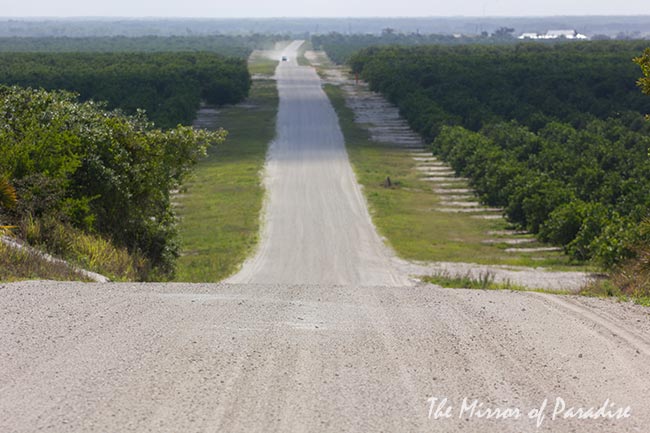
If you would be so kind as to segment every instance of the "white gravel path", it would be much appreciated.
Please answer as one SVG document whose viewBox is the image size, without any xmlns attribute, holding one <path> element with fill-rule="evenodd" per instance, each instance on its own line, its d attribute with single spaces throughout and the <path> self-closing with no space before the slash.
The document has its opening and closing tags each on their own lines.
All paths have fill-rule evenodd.
<svg viewBox="0 0 650 433">
<path fill-rule="evenodd" d="M 641 307 L 607 301 L 516 292 L 443 289 L 432 286 L 388 287 L 277 285 L 151 284 L 102 284 L 27 282 L 0 286 L 0 431 L 4 433 L 52 432 L 61 433 L 158 433 L 355 432 L 608 433 L 645 432 L 650 422 L 650 315 Z M 464 398 L 475 399 L 490 407 L 517 407 L 527 413 L 549 399 L 541 429 L 529 418 L 498 420 L 457 415 Z M 631 406 L 631 417 L 620 420 L 550 420 L 556 398 L 563 398 L 570 407 L 599 407 L 608 399 L 618 407 Z M 431 397 L 446 398 L 456 414 L 450 418 L 428 418 Z"/>
<path fill-rule="evenodd" d="M 227 281 L 240 283 L 289 283 L 389 285 L 404 285 L 410 283 L 391 263 L 391 254 L 377 234 L 370 218 L 363 195 L 350 166 L 337 116 L 321 87 L 320 79 L 312 67 L 298 66 L 296 59 L 297 51 L 302 42 L 298 41 L 288 46 L 282 54 L 289 61 L 281 62 L 276 72 L 280 102 L 277 123 L 277 136 L 270 148 L 265 169 L 265 182 L 268 197 L 260 244 L 257 253 L 243 265 L 242 270 Z"/>
</svg>

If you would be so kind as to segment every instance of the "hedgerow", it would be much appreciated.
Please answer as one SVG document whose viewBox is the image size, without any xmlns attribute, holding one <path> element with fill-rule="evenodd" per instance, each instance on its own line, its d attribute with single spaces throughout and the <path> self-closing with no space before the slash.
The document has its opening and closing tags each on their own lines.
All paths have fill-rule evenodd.
<svg viewBox="0 0 650 433">
<path fill-rule="evenodd" d="M 165 278 L 173 275 L 175 259 L 179 253 L 176 232 L 176 221 L 169 195 L 187 176 L 191 168 L 205 153 L 208 146 L 223 142 L 225 131 L 209 132 L 182 126 L 167 130 L 155 129 L 141 111 L 132 116 L 108 110 L 104 104 L 92 102 L 79 102 L 75 94 L 63 91 L 49 91 L 15 87 L 0 87 L 0 176 L 15 194 L 16 200 L 10 202 L 5 200 L 0 207 L 0 223 L 14 225 L 23 228 L 44 227 L 32 241 L 53 249 L 67 249 L 62 236 L 54 236 L 60 228 L 70 227 L 78 231 L 99 235 L 128 250 L 136 259 L 140 279 Z M 18 233 L 25 238 L 29 233 Z"/>
</svg>

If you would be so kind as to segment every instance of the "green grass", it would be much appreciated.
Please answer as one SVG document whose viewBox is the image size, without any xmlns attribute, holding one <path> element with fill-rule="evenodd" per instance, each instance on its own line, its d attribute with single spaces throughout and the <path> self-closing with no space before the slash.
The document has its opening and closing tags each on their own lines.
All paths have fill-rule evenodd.
<svg viewBox="0 0 650 433">
<path fill-rule="evenodd" d="M 495 282 L 493 273 L 487 272 L 482 274 L 478 277 L 474 277 L 470 275 L 458 276 L 454 276 L 444 273 L 423 277 L 423 281 L 429 283 L 438 285 L 445 288 L 461 288 L 481 290 L 498 290 L 529 291 L 565 295 L 572 294 L 572 292 L 551 290 L 532 288 L 520 285 L 515 285 L 508 281 L 502 282 Z"/>
<path fill-rule="evenodd" d="M 503 243 L 490 245 L 481 242 L 488 238 L 498 238 L 498 236 L 487 236 L 487 232 L 511 228 L 503 219 L 493 220 L 476 219 L 467 214 L 438 212 L 433 210 L 440 199 L 431 190 L 431 184 L 421 180 L 413 159 L 404 151 L 384 144 L 371 141 L 368 132 L 353 121 L 353 113 L 345 104 L 343 90 L 333 85 L 326 85 L 325 89 L 338 115 L 350 159 L 359 182 L 362 186 L 376 227 L 400 257 L 411 260 L 428 261 L 443 261 L 542 267 L 560 270 L 565 269 L 577 270 L 587 268 L 570 265 L 568 257 L 559 252 L 509 253 L 504 250 L 510 246 Z M 394 186 L 389 188 L 382 186 L 389 176 Z M 525 245 L 529 247 L 540 246 L 534 243 Z"/>
<path fill-rule="evenodd" d="M 251 75 L 263 75 L 270 77 L 274 75 L 278 63 L 280 59 L 269 58 L 265 56 L 265 52 L 258 51 L 251 55 L 248 65 L 248 70 Z M 289 40 L 276 42 L 274 49 L 276 51 L 281 51 L 289 45 L 293 41 Z"/>
<path fill-rule="evenodd" d="M 207 158 L 199 163 L 191 180 L 185 185 L 177 199 L 177 210 L 181 219 L 180 228 L 183 252 L 178 261 L 176 280 L 181 281 L 204 282 L 218 281 L 234 273 L 253 249 L 257 242 L 264 194 L 261 176 L 268 144 L 274 138 L 278 99 L 275 82 L 271 80 L 255 80 L 249 97 L 244 106 L 234 106 L 221 109 L 215 127 L 223 127 L 229 134 L 225 144 L 210 150 Z M 256 62 L 250 66 L 253 71 L 270 70 L 269 64 Z"/>
<path fill-rule="evenodd" d="M 303 66 L 310 66 L 311 64 L 307 58 L 305 56 L 305 52 L 309 50 L 312 50 L 313 48 L 311 41 L 307 40 L 300 46 L 300 47 L 298 51 L 297 61 L 298 65 Z"/>
<path fill-rule="evenodd" d="M 444 287 L 453 288 L 462 288 L 488 290 L 506 289 L 511 290 L 516 288 L 520 290 L 524 288 L 521 286 L 515 286 L 508 282 L 502 283 L 495 283 L 493 274 L 486 272 L 476 278 L 469 275 L 459 276 L 453 276 L 446 274 L 437 274 L 424 277 L 422 281 L 426 282 Z"/>
<path fill-rule="evenodd" d="M 251 75 L 262 75 L 271 76 L 274 74 L 278 61 L 273 59 L 257 56 L 253 62 L 249 63 L 248 69 Z"/>
</svg>

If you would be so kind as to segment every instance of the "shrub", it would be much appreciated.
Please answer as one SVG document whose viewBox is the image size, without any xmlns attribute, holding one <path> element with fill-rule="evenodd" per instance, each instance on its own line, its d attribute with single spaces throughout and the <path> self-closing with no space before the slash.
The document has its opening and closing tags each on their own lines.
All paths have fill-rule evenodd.
<svg viewBox="0 0 650 433">
<path fill-rule="evenodd" d="M 18 204 L 14 210 L 6 213 L 16 222 L 28 220 L 59 221 L 63 225 L 52 225 L 52 230 L 66 230 L 71 227 L 108 239 L 137 257 L 146 257 L 152 272 L 160 276 L 171 276 L 178 249 L 174 214 L 170 202 L 170 191 L 178 187 L 193 166 L 205 153 L 209 145 L 220 143 L 225 139 L 225 131 L 208 132 L 180 126 L 166 131 L 153 128 L 141 111 L 130 117 L 116 111 L 107 111 L 103 105 L 90 102 L 79 103 L 72 93 L 0 87 L 0 153 L 8 157 L 0 160 L 0 173 L 7 173 L 18 193 Z M 59 244 L 56 239 L 67 239 L 53 232 L 49 237 L 37 232 L 37 225 L 33 224 L 24 231 L 25 236 L 41 239 L 54 252 L 68 250 L 68 246 Z"/>
</svg>

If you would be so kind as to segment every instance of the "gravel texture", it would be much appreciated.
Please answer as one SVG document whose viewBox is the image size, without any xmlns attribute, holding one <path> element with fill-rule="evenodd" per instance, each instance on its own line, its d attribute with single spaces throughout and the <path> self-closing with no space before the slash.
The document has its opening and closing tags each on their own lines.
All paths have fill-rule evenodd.
<svg viewBox="0 0 650 433">
<path fill-rule="evenodd" d="M 0 284 L 0 431 L 9 433 L 45 431 L 60 432 L 369 432 L 645 432 L 650 421 L 650 319 L 646 308 L 608 301 L 517 292 L 443 289 L 434 286 L 388 287 L 308 285 L 106 284 L 40 282 Z M 559 396 L 572 406 L 600 406 L 607 399 L 619 406 L 631 406 L 631 417 L 623 420 L 550 420 L 552 407 L 547 408 L 547 418 L 539 431 L 530 419 L 491 420 L 457 415 L 464 397 L 498 407 L 518 407 L 527 411 Z M 453 419 L 429 419 L 429 397 L 447 397 L 454 408 Z"/>
</svg>

